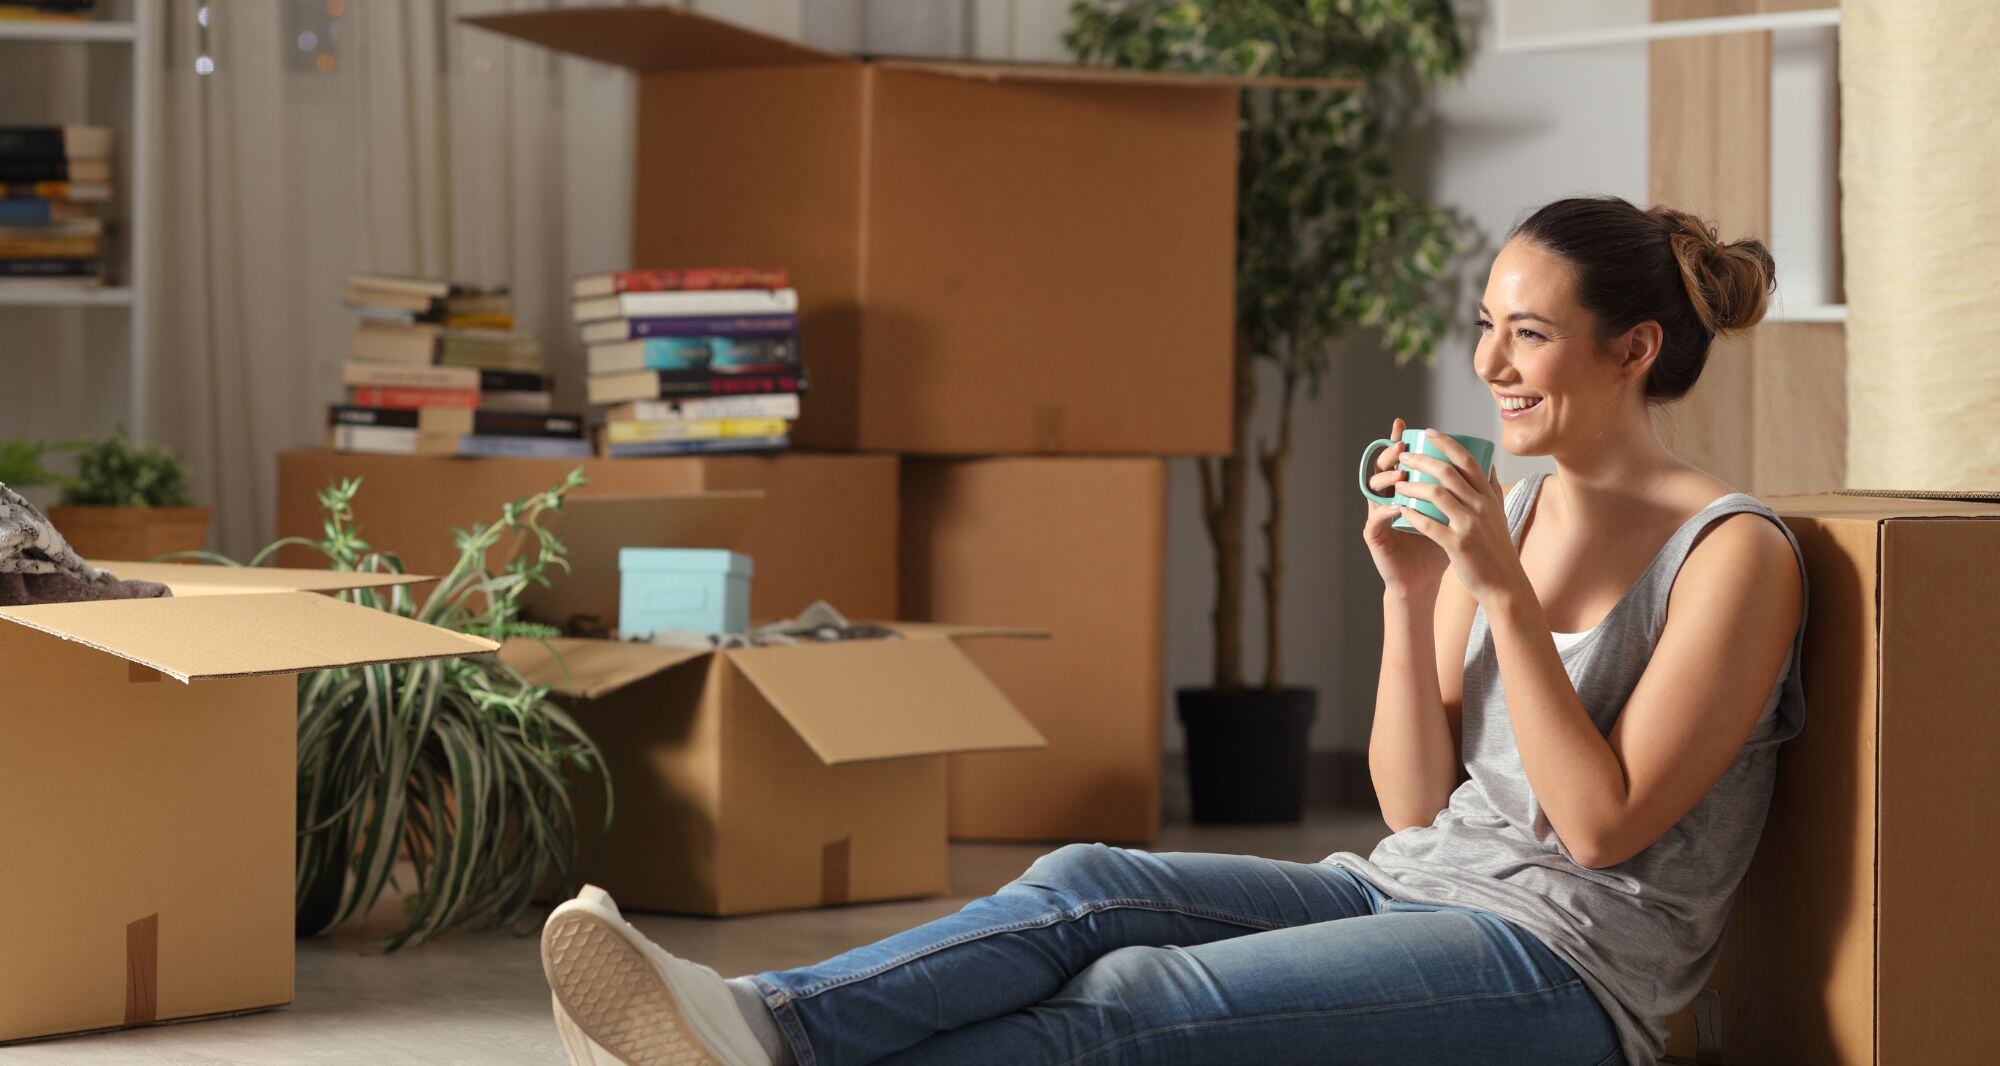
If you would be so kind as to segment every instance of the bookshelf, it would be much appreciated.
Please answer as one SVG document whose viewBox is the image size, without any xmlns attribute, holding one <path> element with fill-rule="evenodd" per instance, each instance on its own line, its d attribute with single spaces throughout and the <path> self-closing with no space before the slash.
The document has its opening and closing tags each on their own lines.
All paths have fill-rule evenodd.
<svg viewBox="0 0 2000 1066">
<path fill-rule="evenodd" d="M 148 437 L 145 399 L 149 372 L 149 238 L 156 184 L 152 173 L 162 6 L 149 0 L 101 0 L 92 20 L 79 22 L 0 21 L 0 64 L 40 61 L 47 65 L 82 69 L 83 91 L 61 106 L 36 110 L 36 104 L 16 104 L 0 117 L 6 123 L 96 123 L 114 128 L 112 218 L 117 234 L 105 250 L 105 285 L 93 288 L 0 287 L 0 307 L 12 312 L 122 316 L 123 328 L 94 328 L 86 334 L 93 345 L 122 334 L 126 375 L 123 412 L 114 412 L 136 438 Z M 91 411 L 93 422 L 108 412 Z M 0 355 L 13 356 L 0 341 Z M 57 58 L 63 49 L 76 54 Z"/>
</svg>

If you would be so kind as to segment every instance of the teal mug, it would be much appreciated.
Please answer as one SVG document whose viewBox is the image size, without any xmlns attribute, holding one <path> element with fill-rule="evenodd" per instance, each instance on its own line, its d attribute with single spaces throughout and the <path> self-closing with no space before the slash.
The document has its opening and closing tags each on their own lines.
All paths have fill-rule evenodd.
<svg viewBox="0 0 2000 1066">
<path fill-rule="evenodd" d="M 1386 438 L 1373 440 L 1364 450 L 1359 469 L 1359 484 L 1362 494 L 1378 504 L 1406 506 L 1449 526 L 1449 520 L 1430 501 L 1405 496 L 1399 492 L 1388 498 L 1372 492 L 1368 484 L 1376 454 L 1393 446 L 1396 442 Z M 1471 453 L 1479 465 L 1482 475 L 1491 472 L 1494 447 L 1493 441 L 1472 435 L 1449 433 L 1449 437 Z M 1401 442 L 1406 445 L 1406 453 L 1432 456 L 1446 462 L 1451 462 L 1421 428 L 1405 429 L 1401 436 Z M 1435 484 L 1436 478 L 1409 467 L 1405 481 Z M 1391 524 L 1393 528 L 1407 532 L 1417 532 L 1404 516 L 1399 516 Z"/>
</svg>

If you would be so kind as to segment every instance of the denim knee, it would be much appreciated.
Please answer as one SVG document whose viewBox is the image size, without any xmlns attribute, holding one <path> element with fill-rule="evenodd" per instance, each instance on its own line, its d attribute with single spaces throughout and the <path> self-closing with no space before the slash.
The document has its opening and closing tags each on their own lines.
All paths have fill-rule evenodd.
<svg viewBox="0 0 2000 1066">
<path fill-rule="evenodd" d="M 1127 857 L 1124 849 L 1098 843 L 1089 844 L 1076 843 L 1063 846 L 1036 859 L 1024 873 L 1002 890 L 1048 892 L 1068 902 L 1080 902 L 1101 897 L 1109 875 L 1122 867 Z"/>
</svg>

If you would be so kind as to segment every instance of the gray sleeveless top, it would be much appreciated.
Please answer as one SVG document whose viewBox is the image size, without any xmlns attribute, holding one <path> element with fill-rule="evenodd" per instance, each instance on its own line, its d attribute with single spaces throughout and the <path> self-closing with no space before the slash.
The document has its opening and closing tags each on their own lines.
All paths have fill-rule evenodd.
<svg viewBox="0 0 2000 1066">
<path fill-rule="evenodd" d="M 1485 909 L 1530 931 L 1576 970 L 1614 1022 L 1628 1063 L 1650 1066 L 1664 1050 L 1667 1020 L 1696 995 L 1715 964 L 1731 898 L 1756 849 L 1769 805 L 1778 746 L 1802 730 L 1805 710 L 1799 668 L 1803 622 L 1765 704 L 1765 714 L 1714 787 L 1655 843 L 1623 863 L 1597 870 L 1575 864 L 1533 796 L 1514 739 L 1490 629 L 1483 607 L 1474 616 L 1465 658 L 1461 741 L 1468 777 L 1430 826 L 1406 828 L 1384 839 L 1367 858 L 1341 851 L 1325 859 L 1365 877 L 1393 899 Z M 1727 515 L 1754 511 L 1777 524 L 1792 545 L 1809 605 L 1809 589 L 1797 540 L 1769 507 L 1744 492 L 1721 497 L 1683 523 L 1605 620 L 1559 654 L 1599 733 L 1608 735 L 1663 632 L 1672 583 L 1702 529 Z M 1516 546 L 1545 475 L 1525 477 L 1507 498 L 1507 516 Z"/>
</svg>

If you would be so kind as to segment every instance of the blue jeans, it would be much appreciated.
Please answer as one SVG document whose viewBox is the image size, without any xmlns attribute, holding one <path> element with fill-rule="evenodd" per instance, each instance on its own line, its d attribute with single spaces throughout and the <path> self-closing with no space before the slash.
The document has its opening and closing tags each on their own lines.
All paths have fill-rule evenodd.
<svg viewBox="0 0 2000 1066">
<path fill-rule="evenodd" d="M 801 1066 L 889 1063 L 1533 1063 L 1596 1066 L 1623 1062 L 1614 1026 L 1577 974 L 1531 934 L 1486 911 L 1395 901 L 1344 868 L 1233 855 L 1150 852 L 1072 844 L 1039 858 L 1020 878 L 953 914 L 812 966 L 752 977 Z"/>
</svg>

